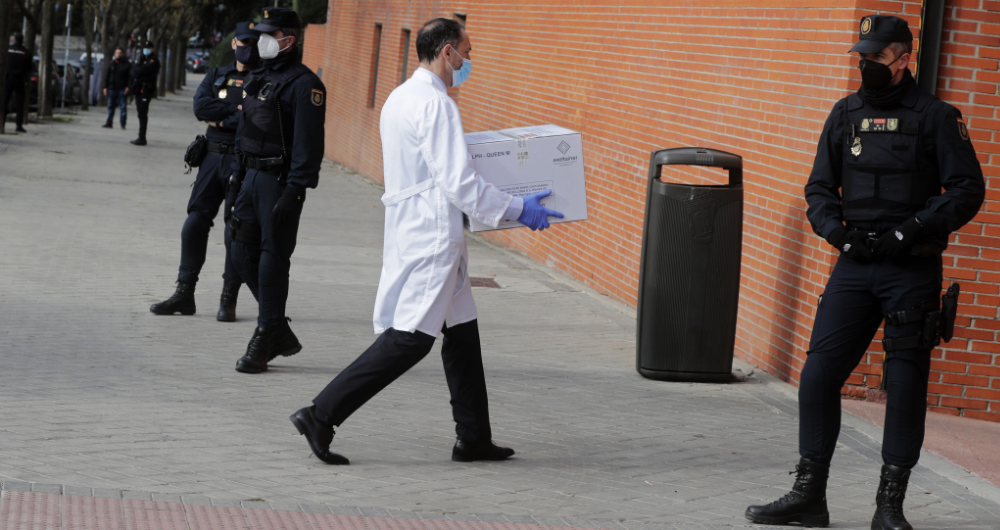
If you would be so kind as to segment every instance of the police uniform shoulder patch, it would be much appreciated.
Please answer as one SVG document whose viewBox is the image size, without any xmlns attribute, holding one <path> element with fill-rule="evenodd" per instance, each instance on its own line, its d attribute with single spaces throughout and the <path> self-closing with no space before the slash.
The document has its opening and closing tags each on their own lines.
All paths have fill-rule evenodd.
<svg viewBox="0 0 1000 530">
<path fill-rule="evenodd" d="M 319 106 L 323 105 L 324 99 L 324 92 L 320 90 L 316 89 L 312 89 L 311 97 L 311 101 L 314 106 Z"/>
<path fill-rule="evenodd" d="M 958 126 L 959 133 L 961 138 L 966 141 L 970 139 L 968 131 L 967 126 L 963 117 L 957 118 Z"/>
<path fill-rule="evenodd" d="M 867 17 L 862 21 L 861 28 L 861 34 L 867 34 L 871 31 L 872 27 L 872 21 L 871 17 Z"/>
</svg>

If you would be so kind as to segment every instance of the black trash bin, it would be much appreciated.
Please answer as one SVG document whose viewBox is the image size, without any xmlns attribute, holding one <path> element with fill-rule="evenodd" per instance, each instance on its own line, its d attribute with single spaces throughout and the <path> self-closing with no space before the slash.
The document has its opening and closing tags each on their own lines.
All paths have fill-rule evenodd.
<svg viewBox="0 0 1000 530">
<path fill-rule="evenodd" d="M 637 316 L 637 371 L 647 378 L 672 381 L 731 382 L 740 281 L 743 207 L 742 158 L 734 154 L 707 148 L 678 148 L 654 151 L 651 156 L 641 256 Z M 662 182 L 660 178 L 663 165 L 695 165 L 724 168 L 729 171 L 729 185 L 687 185 Z"/>
</svg>

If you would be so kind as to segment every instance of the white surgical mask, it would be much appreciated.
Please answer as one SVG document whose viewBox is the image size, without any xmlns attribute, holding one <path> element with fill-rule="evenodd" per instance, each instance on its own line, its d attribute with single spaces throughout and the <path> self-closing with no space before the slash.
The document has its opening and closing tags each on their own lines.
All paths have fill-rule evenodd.
<svg viewBox="0 0 1000 530">
<path fill-rule="evenodd" d="M 472 60 L 459 56 L 463 60 L 461 67 L 457 69 L 452 68 L 453 77 L 452 82 L 452 87 L 456 87 L 458 86 L 469 78 L 471 74 L 472 64 Z M 451 66 L 450 62 L 448 66 Z"/>
<path fill-rule="evenodd" d="M 281 39 L 276 39 L 272 36 L 268 34 L 262 34 L 258 40 L 257 45 L 259 53 L 261 59 L 272 59 L 278 56 L 280 52 L 287 50 L 288 46 L 281 48 L 279 44 L 279 40 L 285 40 L 291 37 L 284 37 Z"/>
</svg>

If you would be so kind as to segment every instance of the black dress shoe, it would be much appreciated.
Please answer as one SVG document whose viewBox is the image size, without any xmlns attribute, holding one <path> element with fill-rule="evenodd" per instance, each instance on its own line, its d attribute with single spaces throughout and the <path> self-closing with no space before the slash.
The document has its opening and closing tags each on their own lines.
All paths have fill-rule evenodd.
<svg viewBox="0 0 1000 530">
<path fill-rule="evenodd" d="M 147 145 L 146 139 L 138 138 L 130 142 L 131 144 L 139 146 L 143 146 Z"/>
<path fill-rule="evenodd" d="M 269 362 L 280 355 L 286 357 L 296 354 L 302 350 L 302 346 L 286 321 L 283 325 L 276 329 L 272 335 L 271 344 L 271 350 L 268 357 Z"/>
<path fill-rule="evenodd" d="M 498 461 L 507 459 L 516 453 L 513 449 L 497 446 L 493 441 L 473 443 L 458 440 L 453 448 L 452 461 L 462 462 L 483 461 Z"/>
<path fill-rule="evenodd" d="M 241 284 L 235 283 L 225 282 L 220 299 L 220 306 L 217 315 L 217 321 L 232 322 L 236 321 L 236 313 L 235 313 L 238 294 Z"/>
<path fill-rule="evenodd" d="M 28 131 L 22 127 L 19 127 L 15 129 L 15 132 L 22 133 L 27 133 Z"/>
<path fill-rule="evenodd" d="M 306 407 L 289 416 L 299 433 L 305 436 L 312 451 L 321 461 L 331 465 L 349 465 L 349 459 L 339 454 L 330 452 L 329 448 L 335 434 L 333 427 L 322 423 L 314 416 L 314 407 Z"/>
<path fill-rule="evenodd" d="M 109 129 L 113 129 L 113 125 L 107 123 L 101 126 L 103 128 Z"/>
<path fill-rule="evenodd" d="M 195 284 L 191 283 L 177 282 L 177 286 L 174 294 L 166 300 L 150 306 L 150 311 L 157 315 L 172 315 L 179 312 L 183 315 L 192 315 L 196 313 L 196 308 L 194 296 Z"/>
<path fill-rule="evenodd" d="M 268 370 L 268 364 L 270 348 L 270 343 L 271 332 L 260 327 L 257 327 L 248 345 L 245 355 L 238 360 L 236 366 L 236 370 L 240 372 L 254 374 L 263 372 Z"/>
</svg>

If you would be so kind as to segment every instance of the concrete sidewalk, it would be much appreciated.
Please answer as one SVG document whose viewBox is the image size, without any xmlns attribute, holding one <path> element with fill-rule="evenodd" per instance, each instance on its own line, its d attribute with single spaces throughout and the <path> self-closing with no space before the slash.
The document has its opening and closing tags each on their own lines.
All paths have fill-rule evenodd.
<svg viewBox="0 0 1000 530">
<path fill-rule="evenodd" d="M 485 523 L 616 528 L 725 528 L 745 525 L 744 507 L 785 494 L 797 455 L 797 406 L 788 386 L 765 378 L 729 385 L 675 384 L 642 379 L 634 369 L 634 318 L 536 264 L 470 238 L 471 276 L 496 279 L 500 289 L 476 288 L 496 441 L 519 452 L 510 462 L 461 464 L 448 461 L 454 434 L 442 366 L 434 353 L 343 424 L 333 444 L 353 461 L 348 468 L 320 464 L 287 419 L 373 341 L 371 317 L 381 261 L 383 208 L 375 185 L 326 161 L 318 189 L 309 191 L 292 266 L 288 314 L 305 350 L 292 358 L 279 358 L 268 373 L 252 376 L 233 370 L 254 328 L 255 306 L 246 288 L 241 294 L 237 323 L 218 323 L 214 317 L 222 281 L 222 233 L 214 229 L 197 296 L 199 312 L 191 317 L 155 317 L 147 306 L 171 294 L 179 260 L 179 236 L 193 175 L 183 175 L 182 149 L 202 130 L 189 112 L 193 86 L 183 94 L 152 102 L 148 147 L 129 146 L 136 131 L 103 130 L 103 109 L 75 116 L 72 122 L 36 124 L 28 135 L 0 136 L 0 478 L 0 528 L 72 528 L 76 509 L 92 528 L 347 528 L 354 524 L 341 516 L 369 517 L 372 527 L 423 528 L 412 520 L 462 520 L 447 528 L 496 528 Z M 999 489 L 928 453 L 914 472 L 906 507 L 915 528 L 1000 528 Z M 880 465 L 878 431 L 856 417 L 846 416 L 828 493 L 835 528 L 869 529 Z M 138 510 L 165 516 L 159 526 L 124 514 Z M 327 514 L 327 520 L 288 514 Z"/>
</svg>

